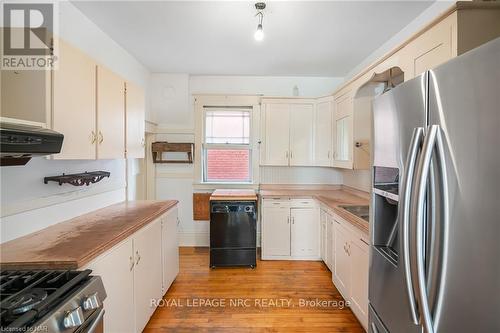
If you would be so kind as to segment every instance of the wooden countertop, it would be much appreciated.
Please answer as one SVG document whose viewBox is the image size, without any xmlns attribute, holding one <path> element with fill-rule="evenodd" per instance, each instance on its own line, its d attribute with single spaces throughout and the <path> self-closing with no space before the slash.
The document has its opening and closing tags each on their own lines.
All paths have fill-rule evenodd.
<svg viewBox="0 0 500 333">
<path fill-rule="evenodd" d="M 98 256 L 111 248 L 163 214 L 179 202 L 175 200 L 167 201 L 131 201 L 115 204 L 49 227 L 28 235 L 7 242 L 0 245 L 0 268 L 5 269 L 76 269 L 81 268 Z"/>
<path fill-rule="evenodd" d="M 257 201 L 257 196 L 255 190 L 229 189 L 217 189 L 211 194 L 210 200 L 239 201 Z"/>
<path fill-rule="evenodd" d="M 369 205 L 369 198 L 358 196 L 346 190 L 298 190 L 276 189 L 272 190 L 260 190 L 259 195 L 264 198 L 269 197 L 311 197 L 321 202 L 325 206 L 331 209 L 341 217 L 368 235 L 369 229 L 369 223 L 344 209 L 338 206 L 347 205 Z"/>
</svg>

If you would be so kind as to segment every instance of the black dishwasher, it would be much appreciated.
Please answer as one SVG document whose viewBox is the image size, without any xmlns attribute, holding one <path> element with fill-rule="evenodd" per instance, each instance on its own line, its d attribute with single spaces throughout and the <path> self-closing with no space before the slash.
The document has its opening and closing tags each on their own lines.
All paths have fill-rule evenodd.
<svg viewBox="0 0 500 333">
<path fill-rule="evenodd" d="M 256 201 L 210 201 L 210 267 L 213 268 L 221 266 L 249 266 L 253 268 L 256 266 Z"/>
</svg>

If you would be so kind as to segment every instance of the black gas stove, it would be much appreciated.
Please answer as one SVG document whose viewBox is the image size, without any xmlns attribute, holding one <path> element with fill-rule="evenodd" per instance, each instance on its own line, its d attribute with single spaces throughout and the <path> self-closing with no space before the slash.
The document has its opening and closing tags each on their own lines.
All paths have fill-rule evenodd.
<svg viewBox="0 0 500 333">
<path fill-rule="evenodd" d="M 31 331 L 52 332 L 95 332 L 98 326 L 102 329 L 102 320 L 104 312 L 102 301 L 107 297 L 100 277 L 90 275 L 91 270 L 78 271 L 68 270 L 40 270 L 36 271 L 14 270 L 1 270 L 0 275 L 0 332 L 27 332 Z"/>
</svg>

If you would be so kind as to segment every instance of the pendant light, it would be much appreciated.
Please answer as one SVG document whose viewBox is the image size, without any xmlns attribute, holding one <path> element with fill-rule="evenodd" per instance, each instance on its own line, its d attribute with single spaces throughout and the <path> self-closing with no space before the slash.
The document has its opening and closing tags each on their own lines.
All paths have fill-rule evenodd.
<svg viewBox="0 0 500 333">
<path fill-rule="evenodd" d="M 263 26 L 262 27 L 263 17 L 263 10 L 265 9 L 266 5 L 266 4 L 262 2 L 259 2 L 255 4 L 256 11 L 257 9 L 257 14 L 254 16 L 259 16 L 259 22 L 257 26 L 257 29 L 254 34 L 254 37 L 256 41 L 262 41 L 264 37 Z"/>
</svg>

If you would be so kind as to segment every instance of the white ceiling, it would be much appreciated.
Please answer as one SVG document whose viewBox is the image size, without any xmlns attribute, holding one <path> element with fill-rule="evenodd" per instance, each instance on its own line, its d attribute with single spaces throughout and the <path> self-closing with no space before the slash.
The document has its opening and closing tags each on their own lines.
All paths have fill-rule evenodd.
<svg viewBox="0 0 500 333">
<path fill-rule="evenodd" d="M 257 24 L 254 2 L 238 1 L 83 1 L 72 1 L 82 12 L 153 72 L 165 72 L 216 75 L 339 76 L 343 76 L 382 44 L 404 27 L 433 2 L 427 1 L 268 1 L 263 24 L 266 38 L 261 42 L 254 41 L 253 35 Z"/>
</svg>

